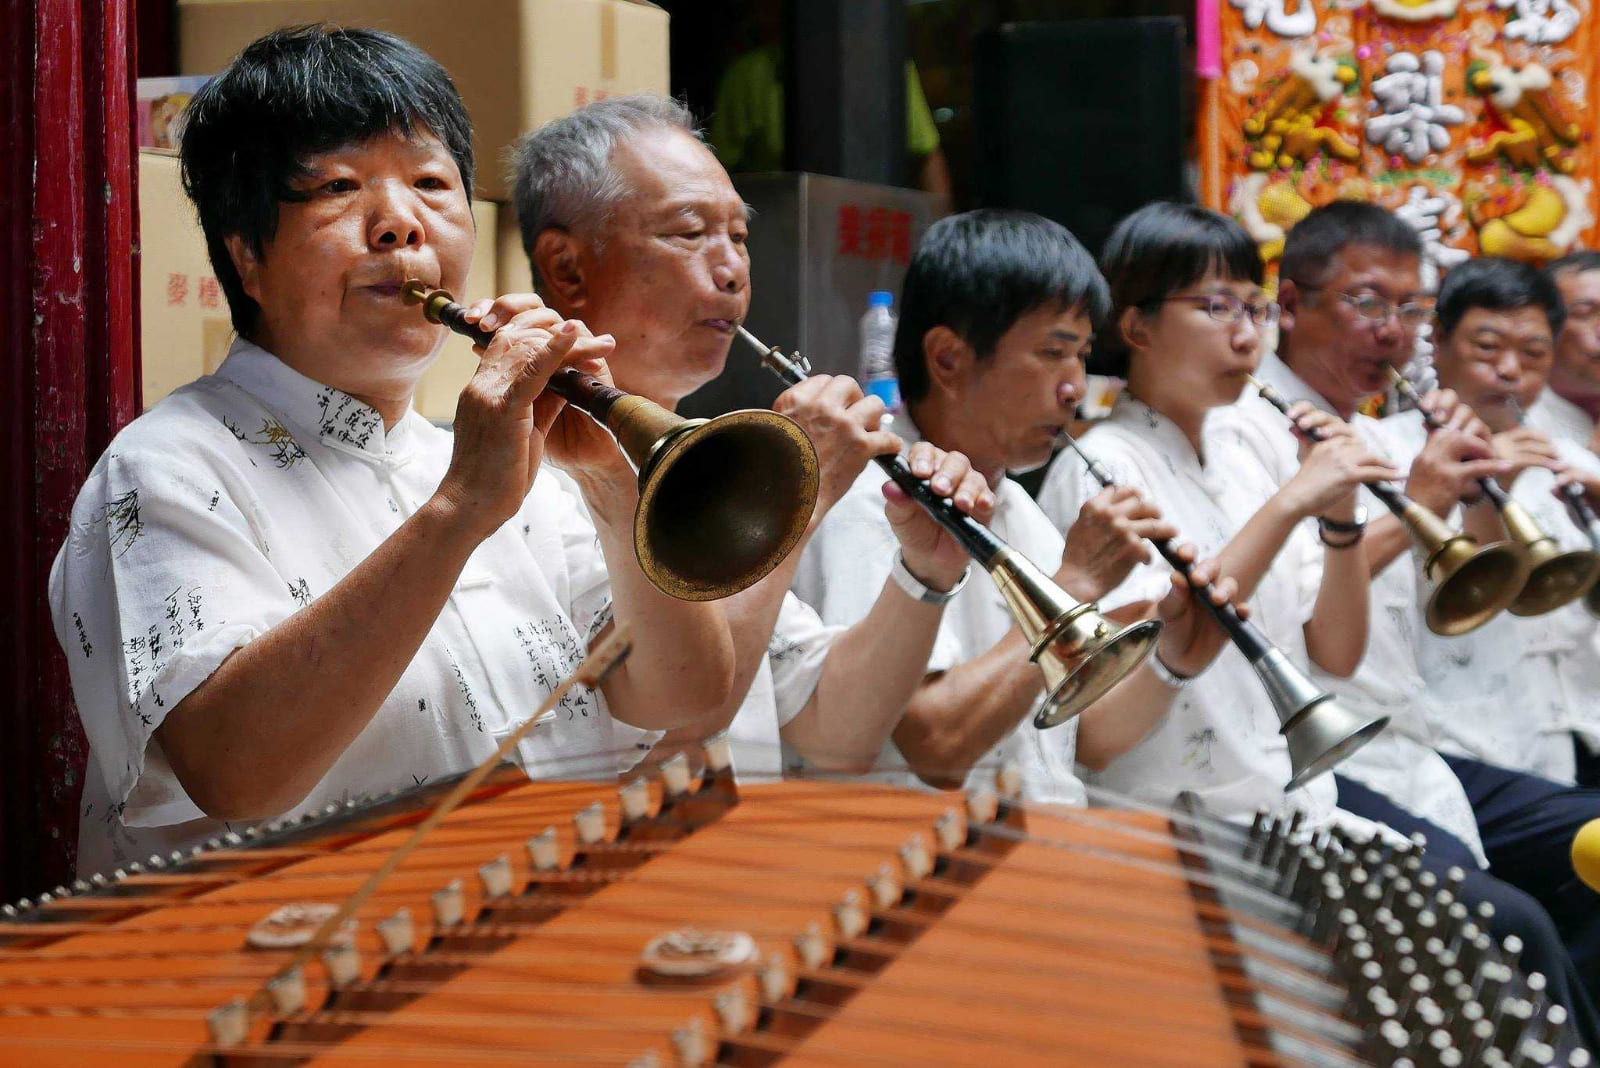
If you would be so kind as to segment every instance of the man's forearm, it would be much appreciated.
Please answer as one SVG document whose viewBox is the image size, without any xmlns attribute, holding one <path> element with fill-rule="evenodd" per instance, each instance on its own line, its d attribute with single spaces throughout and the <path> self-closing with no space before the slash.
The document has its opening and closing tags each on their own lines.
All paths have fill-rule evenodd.
<svg viewBox="0 0 1600 1068">
<path fill-rule="evenodd" d="M 1043 676 L 1029 660 L 1030 649 L 1014 627 L 1001 642 L 982 656 L 951 669 L 923 683 L 892 733 L 895 743 L 914 771 L 933 786 L 959 787 L 971 767 L 1015 728 L 1040 696 Z"/>
<path fill-rule="evenodd" d="M 804 710 L 783 729 L 783 739 L 814 765 L 826 770 L 867 770 L 925 677 L 943 613 L 942 607 L 916 601 L 894 584 L 886 583 L 868 615 L 838 637 L 827 654 L 819 684 Z"/>
<path fill-rule="evenodd" d="M 743 702 L 766 656 L 786 596 L 793 582 L 810 530 L 806 536 L 776 568 L 759 582 L 722 602 L 734 645 L 735 669 L 733 683 L 725 709 L 729 722 Z"/>
<path fill-rule="evenodd" d="M 1080 714 L 1075 758 L 1091 770 L 1102 770 L 1114 760 L 1141 743 L 1166 715 L 1177 692 L 1159 680 L 1147 667 L 1142 666 L 1123 679 L 1104 696 Z"/>
<path fill-rule="evenodd" d="M 415 656 L 481 537 L 456 510 L 437 497 L 429 501 L 329 591 L 234 654 L 171 711 L 155 735 L 181 783 L 200 809 L 216 819 L 251 819 L 279 815 L 304 799 L 371 719 Z"/>
<path fill-rule="evenodd" d="M 725 609 L 720 602 L 692 602 L 675 599 L 653 587 L 637 562 L 632 535 L 633 514 L 637 500 L 636 489 L 619 478 L 606 485 L 591 483 L 583 488 L 608 570 L 614 621 L 632 632 L 632 651 L 621 667 L 610 675 L 602 687 L 611 713 L 619 720 L 645 730 L 660 730 L 681 727 L 712 731 L 722 726 L 734 675 L 734 646 Z"/>
</svg>

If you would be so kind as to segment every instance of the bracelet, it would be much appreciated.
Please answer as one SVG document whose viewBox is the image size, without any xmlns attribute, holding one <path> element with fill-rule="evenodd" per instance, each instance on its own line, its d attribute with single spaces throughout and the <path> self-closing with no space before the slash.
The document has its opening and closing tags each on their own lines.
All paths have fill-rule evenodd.
<svg viewBox="0 0 1600 1068">
<path fill-rule="evenodd" d="M 904 561 L 903 553 L 897 550 L 891 570 L 891 577 L 897 586 L 910 597 L 920 602 L 937 606 L 946 604 L 962 590 L 970 577 L 971 571 L 970 563 L 964 570 L 953 586 L 948 591 L 939 591 L 931 588 L 909 570 Z"/>
<path fill-rule="evenodd" d="M 1159 682 L 1169 689 L 1176 690 L 1182 689 L 1192 680 L 1191 676 L 1180 675 L 1169 668 L 1162 661 L 1158 651 L 1153 651 L 1145 660 L 1146 666 Z"/>
<path fill-rule="evenodd" d="M 1352 548 L 1362 540 L 1367 522 L 1366 508 L 1358 506 L 1353 521 L 1342 521 L 1318 516 L 1319 538 L 1326 547 L 1336 550 Z M 1330 533 L 1338 537 L 1329 538 Z"/>
</svg>

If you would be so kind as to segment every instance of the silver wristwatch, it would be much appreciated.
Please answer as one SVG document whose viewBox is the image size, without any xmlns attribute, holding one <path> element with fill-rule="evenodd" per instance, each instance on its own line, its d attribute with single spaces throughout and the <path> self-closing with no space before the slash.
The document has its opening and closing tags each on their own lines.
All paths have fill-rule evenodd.
<svg viewBox="0 0 1600 1068">
<path fill-rule="evenodd" d="M 1172 690 L 1180 690 L 1193 680 L 1191 676 L 1183 676 L 1174 672 L 1163 663 L 1157 651 L 1152 651 L 1144 662 L 1149 670 L 1161 684 Z"/>
<path fill-rule="evenodd" d="M 970 563 L 964 570 L 953 586 L 948 591 L 938 591 L 930 588 L 911 572 L 905 563 L 902 553 L 897 550 L 890 575 L 897 586 L 910 597 L 923 603 L 937 606 L 946 604 L 957 595 L 969 579 L 971 572 Z"/>
</svg>

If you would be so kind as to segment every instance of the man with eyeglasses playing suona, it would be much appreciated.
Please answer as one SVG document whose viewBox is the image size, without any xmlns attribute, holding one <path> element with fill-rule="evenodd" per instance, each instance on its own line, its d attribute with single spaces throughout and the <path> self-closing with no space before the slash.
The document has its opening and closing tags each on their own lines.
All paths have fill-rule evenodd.
<svg viewBox="0 0 1600 1068">
<path fill-rule="evenodd" d="M 1363 490 L 1365 511 L 1373 515 L 1358 532 L 1371 575 L 1367 649 L 1359 667 L 1346 679 L 1316 671 L 1315 679 L 1354 711 L 1388 713 L 1390 728 L 1341 764 L 1337 774 L 1339 807 L 1403 831 L 1420 830 L 1428 837 L 1428 852 L 1472 872 L 1484 867 L 1505 884 L 1493 929 L 1525 931 L 1554 925 L 1591 997 L 1600 985 L 1600 898 L 1576 880 L 1568 853 L 1575 832 L 1600 812 L 1600 795 L 1497 766 L 1491 738 L 1499 735 L 1507 753 L 1536 728 L 1521 720 L 1516 682 L 1520 643 L 1512 621 L 1503 615 L 1471 634 L 1443 640 L 1427 631 L 1421 608 L 1428 596 L 1403 527 Z M 1423 401 L 1445 428 L 1430 433 L 1417 411 L 1377 420 L 1357 413 L 1360 405 L 1388 385 L 1387 366 L 1405 367 L 1415 350 L 1417 328 L 1432 319 L 1432 302 L 1421 290 L 1421 242 L 1413 229 L 1380 206 L 1336 201 L 1310 213 L 1288 236 L 1280 268 L 1280 341 L 1278 354 L 1265 356 L 1257 376 L 1302 411 L 1313 407 L 1348 420 L 1371 448 L 1407 473 L 1404 489 L 1412 498 L 1455 524 L 1463 521 L 1484 543 L 1506 537 L 1491 506 L 1473 498 L 1479 476 L 1505 475 L 1510 465 L 1495 458 L 1487 427 L 1449 389 L 1430 393 Z M 1282 414 L 1253 392 L 1238 403 L 1232 428 L 1280 484 L 1298 470 L 1297 445 Z M 1588 1030 L 1595 1023 L 1592 1009 L 1578 1016 Z"/>
</svg>

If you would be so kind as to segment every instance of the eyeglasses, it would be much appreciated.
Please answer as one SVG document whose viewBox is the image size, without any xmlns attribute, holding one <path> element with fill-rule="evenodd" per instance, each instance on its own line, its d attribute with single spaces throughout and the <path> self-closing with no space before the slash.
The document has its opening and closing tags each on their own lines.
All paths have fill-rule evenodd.
<svg viewBox="0 0 1600 1068">
<path fill-rule="evenodd" d="M 1182 302 L 1191 303 L 1206 311 L 1212 320 L 1236 326 L 1247 314 L 1253 324 L 1259 327 L 1265 327 L 1278 323 L 1280 311 L 1279 304 L 1270 301 L 1248 302 L 1229 294 L 1211 294 L 1163 298 L 1155 303 Z"/>
<path fill-rule="evenodd" d="M 1589 323 L 1600 317 L 1600 303 L 1592 301 L 1579 301 L 1566 306 L 1566 318 L 1570 321 Z"/>
<path fill-rule="evenodd" d="M 1297 286 L 1303 290 L 1332 292 L 1343 302 L 1352 308 L 1358 318 L 1373 323 L 1387 322 L 1391 317 L 1397 317 L 1400 323 L 1407 328 L 1415 328 L 1429 321 L 1434 313 L 1434 301 L 1430 299 L 1397 304 L 1374 293 L 1352 294 L 1297 282 Z"/>
</svg>

